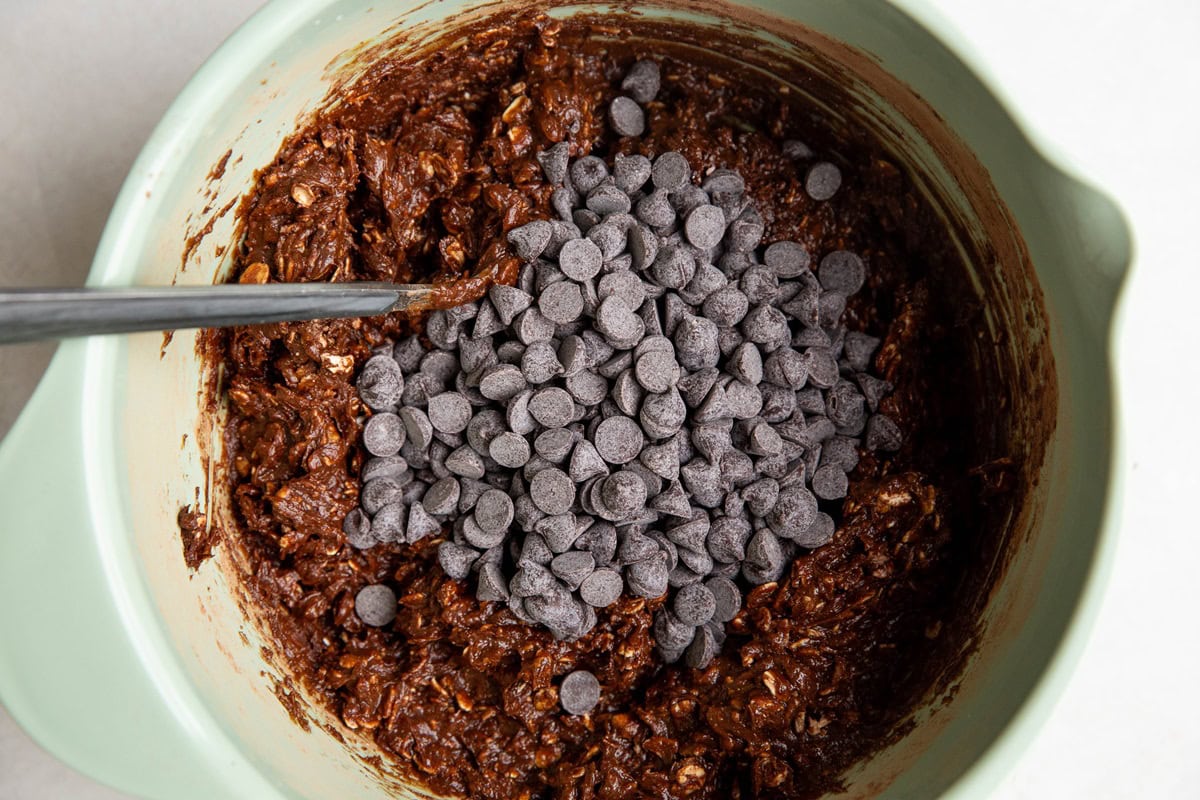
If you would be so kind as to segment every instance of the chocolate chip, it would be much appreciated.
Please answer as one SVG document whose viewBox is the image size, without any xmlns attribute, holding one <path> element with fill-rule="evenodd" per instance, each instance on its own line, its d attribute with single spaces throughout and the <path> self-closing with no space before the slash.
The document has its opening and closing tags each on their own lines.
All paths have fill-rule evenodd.
<svg viewBox="0 0 1200 800">
<path fill-rule="evenodd" d="M 686 647 L 692 640 L 695 634 L 695 626 L 687 624 L 681 621 L 670 611 L 663 609 L 656 614 L 652 630 L 655 640 L 660 646 L 673 649 Z"/>
<path fill-rule="evenodd" d="M 720 374 L 716 368 L 705 368 L 680 377 L 678 384 L 678 389 L 688 407 L 695 408 L 701 405 L 715 384 Z"/>
<path fill-rule="evenodd" d="M 655 494 L 649 502 L 648 507 L 653 510 L 670 516 L 686 518 L 692 514 L 688 496 L 678 480 L 671 480 L 666 489 Z"/>
<path fill-rule="evenodd" d="M 459 359 L 462 371 L 470 373 L 481 373 L 483 369 L 499 362 L 498 355 L 489 336 L 482 339 L 471 339 L 463 336 L 459 343 Z M 490 308 L 490 301 L 487 306 Z M 455 375 L 455 380 L 459 376 Z"/>
<path fill-rule="evenodd" d="M 678 152 L 668 151 L 658 156 L 654 161 L 652 168 L 652 180 L 655 187 L 669 191 L 679 189 L 690 180 L 692 172 L 690 165 L 685 157 Z"/>
<path fill-rule="evenodd" d="M 764 362 L 758 349 L 753 343 L 744 342 L 735 348 L 729 356 L 726 363 L 726 371 L 739 381 L 750 386 L 759 387 L 761 392 L 765 392 L 765 387 L 760 386 L 764 378 Z"/>
<path fill-rule="evenodd" d="M 543 537 L 537 534 L 532 534 L 525 537 L 521 545 L 519 556 L 516 560 L 517 567 L 522 568 L 530 566 L 547 566 L 553 558 L 554 554 Z"/>
<path fill-rule="evenodd" d="M 549 467 L 535 474 L 529 484 L 529 493 L 537 507 L 547 515 L 557 515 L 567 512 L 575 500 L 575 485 L 568 475 L 557 468 Z"/>
<path fill-rule="evenodd" d="M 749 301 L 745 294 L 733 286 L 727 286 L 713 292 L 704 300 L 702 311 L 704 317 L 712 321 L 718 326 L 725 327 L 736 325 L 744 318 L 749 308 Z"/>
<path fill-rule="evenodd" d="M 765 228 L 764 222 L 760 214 L 751 208 L 747 208 L 729 223 L 725 239 L 727 248 L 732 255 L 752 252 L 761 241 Z M 720 265 L 729 274 L 740 274 L 749 264 L 748 260 L 731 258 L 728 262 L 724 262 Z M 735 264 L 740 265 L 740 269 L 728 269 Z"/>
<path fill-rule="evenodd" d="M 403 373 L 411 373 L 417 370 L 420 361 L 426 351 L 420 342 L 419 338 L 414 335 L 397 341 L 392 350 L 391 354 Z"/>
<path fill-rule="evenodd" d="M 573 280 L 582 281 L 593 277 L 599 273 L 603 260 L 601 251 L 598 245 L 590 239 L 582 238 L 569 241 L 564 244 L 559 254 L 559 265 L 564 274 Z"/>
<path fill-rule="evenodd" d="M 556 387 L 547 387 L 536 391 L 528 401 L 529 412 L 538 423 L 548 428 L 561 428 L 571 422 L 574 412 L 574 403 L 566 390 Z"/>
<path fill-rule="evenodd" d="M 696 247 L 706 250 L 719 244 L 724 237 L 726 225 L 724 213 L 718 207 L 711 205 L 700 205 L 687 213 L 684 224 L 684 232 L 689 242 Z"/>
<path fill-rule="evenodd" d="M 643 448 L 639 457 L 640 462 L 657 475 L 668 481 L 672 481 L 678 479 L 679 465 L 678 450 L 671 442 L 660 445 L 651 445 Z"/>
<path fill-rule="evenodd" d="M 826 392 L 826 412 L 830 420 L 839 428 L 859 426 L 865 417 L 865 399 L 856 386 L 849 381 L 843 379 L 838 381 Z"/>
<path fill-rule="evenodd" d="M 783 441 L 777 432 L 766 422 L 760 422 L 751 430 L 747 447 L 748 452 L 758 455 L 768 456 L 781 454 L 783 450 Z"/>
<path fill-rule="evenodd" d="M 773 306 L 764 303 L 753 307 L 742 321 L 740 328 L 746 339 L 761 346 L 764 352 L 769 352 L 790 342 L 791 334 L 784 313 Z"/>
<path fill-rule="evenodd" d="M 592 553 L 598 565 L 609 565 L 615 557 L 618 545 L 618 537 L 615 527 L 608 522 L 598 521 L 587 528 L 578 538 L 575 543 L 575 548 L 586 550 Z"/>
<path fill-rule="evenodd" d="M 635 373 L 638 383 L 649 392 L 658 393 L 665 392 L 676 384 L 680 375 L 680 367 L 672 352 L 660 351 L 643 353 L 635 362 Z"/>
<path fill-rule="evenodd" d="M 503 543 L 506 537 L 506 529 L 495 531 L 485 530 L 478 522 L 474 516 L 460 517 L 455 523 L 455 532 L 458 537 L 456 541 L 464 542 L 479 550 L 487 550 Z"/>
<path fill-rule="evenodd" d="M 555 589 L 561 588 L 555 576 L 545 567 L 533 562 L 523 564 L 517 569 L 509 583 L 509 589 L 512 595 L 520 597 L 553 596 Z"/>
<path fill-rule="evenodd" d="M 479 553 L 472 548 L 449 541 L 440 543 L 438 550 L 438 559 L 443 572 L 452 579 L 459 580 L 465 579 L 470 573 L 471 567 L 478 558 Z"/>
<path fill-rule="evenodd" d="M 661 81 L 660 67 L 656 62 L 645 60 L 639 60 L 632 65 L 622 80 L 621 89 L 626 92 L 638 103 L 647 103 L 653 100 L 658 93 Z"/>
<path fill-rule="evenodd" d="M 449 350 L 455 347 L 459 334 L 459 327 L 450 323 L 445 312 L 440 310 L 431 313 L 427 318 L 425 325 L 425 333 L 431 344 L 440 349 Z"/>
<path fill-rule="evenodd" d="M 481 601 L 488 602 L 503 602 L 509 599 L 510 593 L 500 565 L 495 563 L 484 563 L 479 569 L 476 597 Z"/>
<path fill-rule="evenodd" d="M 739 287 L 751 304 L 755 305 L 772 303 L 779 293 L 779 283 L 778 276 L 768 268 L 763 266 L 751 266 L 740 276 Z"/>
<path fill-rule="evenodd" d="M 580 230 L 581 234 L 585 236 L 594 227 L 600 223 L 600 215 L 586 208 L 581 208 L 573 211 L 571 217 L 573 224 Z"/>
<path fill-rule="evenodd" d="M 781 143 L 781 153 L 784 157 L 795 160 L 806 160 L 814 155 L 813 151 L 804 143 L 795 139 L 789 139 Z"/>
<path fill-rule="evenodd" d="M 658 254 L 659 244 L 657 237 L 642 223 L 630 229 L 627 235 L 627 245 L 631 261 L 631 267 L 636 270 L 641 271 L 654 262 Z"/>
<path fill-rule="evenodd" d="M 556 584 L 550 594 L 527 597 L 524 603 L 525 610 L 536 620 L 547 627 L 559 641 L 572 640 L 581 635 L 586 624 L 586 618 L 582 608 L 565 588 Z"/>
<path fill-rule="evenodd" d="M 606 362 L 597 367 L 596 372 L 603 377 L 610 379 L 615 379 L 623 372 L 629 369 L 633 366 L 633 351 L 623 351 L 618 353 Z"/>
<path fill-rule="evenodd" d="M 577 159 L 571 164 L 569 171 L 571 182 L 575 190 L 581 194 L 585 195 L 601 183 L 609 174 L 605 162 L 597 156 L 587 155 Z"/>
<path fill-rule="evenodd" d="M 802 534 L 811 524 L 817 513 L 817 500 L 807 489 L 801 486 L 789 486 L 781 490 L 777 502 L 767 517 L 767 521 L 773 531 L 784 538 L 794 539 Z"/>
<path fill-rule="evenodd" d="M 662 558 L 649 558 L 628 565 L 625 569 L 625 579 L 631 594 L 649 599 L 660 597 L 668 591 L 669 568 Z"/>
<path fill-rule="evenodd" d="M 390 503 L 400 502 L 402 495 L 402 486 L 394 480 L 387 478 L 377 478 L 365 483 L 360 494 L 360 501 L 364 511 L 373 515 L 384 506 Z"/>
<path fill-rule="evenodd" d="M 643 110 L 632 98 L 624 96 L 617 96 L 609 105 L 608 117 L 611 126 L 618 135 L 624 137 L 640 136 L 645 130 L 645 115 Z"/>
<path fill-rule="evenodd" d="M 837 325 L 845 310 L 846 299 L 844 295 L 834 292 L 824 292 L 819 295 L 818 306 L 818 322 L 824 328 L 831 328 Z"/>
<path fill-rule="evenodd" d="M 579 586 L 579 592 L 582 600 L 595 608 L 604 608 L 610 606 L 618 600 L 624 588 L 623 582 L 620 574 L 610 569 L 603 568 L 592 571 L 583 578 Z M 587 558 L 594 563 L 592 556 L 588 553 Z M 665 572 L 663 585 L 665 590 Z"/>
<path fill-rule="evenodd" d="M 355 612 L 364 624 L 374 627 L 383 627 L 393 623 L 397 613 L 397 599 L 393 589 L 380 583 L 363 587 L 355 596 Z"/>
<path fill-rule="evenodd" d="M 680 548 L 678 551 L 678 560 L 689 569 L 699 575 L 708 575 L 714 565 L 712 558 L 705 550 L 692 550 Z"/>
<path fill-rule="evenodd" d="M 456 449 L 445 458 L 445 468 L 453 474 L 478 480 L 483 478 L 485 473 L 485 467 L 480 455 L 468 446 L 463 446 Z"/>
<path fill-rule="evenodd" d="M 567 390 L 575 400 L 585 406 L 594 406 L 600 403 L 607 397 L 609 389 L 608 385 L 604 378 L 593 372 L 585 371 L 567 378 L 565 384 Z"/>
<path fill-rule="evenodd" d="M 404 540 L 411 544 L 441 531 L 441 523 L 432 517 L 421 503 L 414 503 L 409 508 Z"/>
<path fill-rule="evenodd" d="M 606 182 L 599 185 L 588 194 L 586 201 L 586 205 L 588 209 L 598 215 L 608 223 L 617 223 L 616 215 L 627 215 L 631 208 L 631 202 L 629 196 L 612 183 Z"/>
<path fill-rule="evenodd" d="M 549 342 L 535 342 L 528 346 L 522 355 L 520 367 L 524 380 L 533 385 L 541 385 L 562 374 L 564 370 L 558 359 L 556 348 Z"/>
<path fill-rule="evenodd" d="M 645 442 L 643 433 L 634 420 L 624 416 L 614 416 L 602 421 L 596 429 L 593 442 L 598 453 L 607 463 L 619 465 L 627 463 L 637 457 Z"/>
<path fill-rule="evenodd" d="M 559 142 L 550 147 L 535 154 L 535 158 L 541 166 L 547 182 L 553 185 L 560 185 L 566 180 L 570 148 L 568 142 Z"/>
<path fill-rule="evenodd" d="M 564 428 L 551 428 L 539 434 L 534 443 L 534 449 L 541 456 L 552 463 L 558 464 L 563 462 L 570 453 L 575 443 L 575 439 L 572 433 Z"/>
<path fill-rule="evenodd" d="M 569 467 L 569 474 L 572 480 L 580 484 L 591 477 L 607 474 L 607 466 L 592 443 L 585 440 L 577 443 L 572 454 Z"/>
<path fill-rule="evenodd" d="M 369 453 L 375 456 L 391 456 L 399 452 L 405 441 L 406 435 L 405 425 L 401 421 L 400 417 L 395 414 L 385 412 L 375 414 L 367 420 L 363 430 L 363 445 Z"/>
<path fill-rule="evenodd" d="M 638 154 L 626 155 L 618 153 L 614 158 L 613 174 L 615 186 L 623 192 L 630 195 L 637 191 L 649 180 L 651 173 L 651 163 L 647 157 Z"/>
<path fill-rule="evenodd" d="M 514 517 L 514 507 L 512 499 L 504 492 L 497 489 L 491 489 L 483 493 L 476 503 L 473 514 L 474 521 L 487 533 L 501 533 L 506 532 Z"/>
<path fill-rule="evenodd" d="M 583 298 L 579 285 L 566 281 L 562 281 L 547 287 L 541 294 L 538 300 L 538 308 L 547 320 L 559 324 L 566 324 L 579 318 L 583 311 Z"/>
<path fill-rule="evenodd" d="M 688 302 L 694 305 L 700 305 L 711 295 L 715 292 L 726 287 L 729 282 L 722 272 L 713 265 L 701 261 L 697 265 L 696 271 L 691 281 L 681 292 L 681 296 Z"/>
<path fill-rule="evenodd" d="M 854 294 L 860 290 L 865 282 L 866 268 L 862 258 L 850 251 L 838 250 L 830 253 L 823 258 L 819 266 L 818 275 L 822 287 L 826 290 L 848 295 Z"/>
<path fill-rule="evenodd" d="M 763 378 L 770 383 L 796 390 L 802 389 L 807 382 L 809 361 L 804 355 L 789 347 L 784 346 L 777 349 L 770 354 L 763 363 Z"/>
<path fill-rule="evenodd" d="M 680 216 L 685 216 L 694 209 L 700 206 L 709 204 L 710 199 L 707 193 L 697 186 L 689 182 L 685 182 L 682 186 L 672 191 L 670 197 L 672 205 Z M 670 233 L 665 231 L 660 231 L 664 236 Z"/>
<path fill-rule="evenodd" d="M 577 716 L 589 714 L 598 704 L 600 696 L 600 683 L 592 673 L 584 670 L 578 670 L 571 673 L 564 678 L 559 690 L 560 702 L 564 710 L 569 714 Z"/>
<path fill-rule="evenodd" d="M 818 201 L 826 201 L 833 197 L 842 184 L 842 175 L 838 167 L 828 162 L 818 162 L 810 167 L 806 174 L 804 183 L 806 191 L 811 198 Z"/>
<path fill-rule="evenodd" d="M 799 546 L 812 549 L 823 546 L 833 539 L 836 532 L 836 526 L 832 518 L 824 512 L 818 512 L 810 526 L 799 536 L 792 539 Z"/>
<path fill-rule="evenodd" d="M 670 289 L 682 289 L 692 280 L 696 271 L 696 258 L 680 244 L 669 243 L 660 247 L 653 263 L 649 268 L 649 272 L 654 281 L 660 286 Z"/>
<path fill-rule="evenodd" d="M 361 508 L 355 508 L 350 511 L 344 519 L 342 528 L 348 543 L 353 547 L 361 550 L 368 549 L 378 543 L 372 532 L 372 521 Z"/>
<path fill-rule="evenodd" d="M 552 553 L 558 554 L 566 552 L 572 548 L 580 534 L 579 523 L 575 515 L 571 513 L 564 513 L 542 518 L 535 525 L 536 532 L 542 537 Z"/>
<path fill-rule="evenodd" d="M 742 599 L 741 592 L 733 581 L 725 577 L 714 577 L 707 580 L 704 584 L 714 598 L 715 606 L 712 620 L 719 623 L 728 623 L 734 619 L 741 607 Z"/>
<path fill-rule="evenodd" d="M 898 451 L 902 443 L 902 434 L 899 428 L 891 418 L 882 414 L 875 414 L 867 420 L 864 444 L 868 450 Z"/>
<path fill-rule="evenodd" d="M 534 221 L 510 230 L 507 235 L 507 241 L 513 245 L 518 257 L 523 261 L 529 262 L 541 255 L 550 240 L 552 229 L 549 222 L 545 220 L 534 220 Z"/>
<path fill-rule="evenodd" d="M 526 389 L 527 382 L 519 367 L 511 364 L 498 364 L 488 368 L 484 371 L 480 381 L 479 390 L 486 398 L 500 402 L 508 401 Z"/>
<path fill-rule="evenodd" d="M 644 509 L 647 496 L 646 485 L 639 476 L 627 470 L 623 470 L 609 476 L 602 481 L 601 496 L 605 506 L 614 512 L 618 519 L 633 519 L 640 515 Z"/>
<path fill-rule="evenodd" d="M 710 194 L 741 194 L 745 189 L 745 182 L 741 175 L 734 170 L 726 169 L 715 169 L 702 181 L 701 188 Z"/>
<path fill-rule="evenodd" d="M 579 194 L 572 185 L 567 184 L 554 190 L 550 198 L 550 205 L 561 220 L 570 222 L 573 218 L 573 213 L 579 201 Z"/>
<path fill-rule="evenodd" d="M 673 337 L 678 363 L 684 368 L 692 372 L 715 367 L 720 359 L 717 325 L 711 320 L 690 314 L 682 319 L 677 326 Z"/>
<path fill-rule="evenodd" d="M 881 399 L 893 389 L 892 384 L 864 373 L 858 373 L 855 378 L 865 397 L 869 409 L 873 412 L 877 412 Z"/>
<path fill-rule="evenodd" d="M 644 388 L 637 382 L 632 369 L 626 369 L 617 376 L 612 389 L 611 396 L 617 407 L 623 414 L 636 415 L 646 392 Z"/>
<path fill-rule="evenodd" d="M 613 347 L 609 345 L 601 333 L 594 330 L 584 330 L 580 335 L 585 344 L 587 355 L 587 362 L 589 366 L 596 366 L 602 363 L 612 356 L 615 351 Z"/>
<path fill-rule="evenodd" d="M 796 408 L 796 392 L 787 387 L 781 387 L 768 383 L 764 383 L 759 385 L 763 401 L 763 407 L 760 414 L 765 421 L 774 424 L 782 422 L 791 417 Z"/>
<path fill-rule="evenodd" d="M 728 419 L 731 415 L 727 405 L 725 387 L 729 385 L 720 380 L 711 388 L 706 396 L 696 409 L 692 417 L 694 423 L 705 423 L 717 420 Z"/>
<path fill-rule="evenodd" d="M 746 546 L 746 558 L 742 566 L 742 574 L 751 584 L 758 585 L 775 581 L 781 577 L 788 561 L 778 539 L 770 529 L 764 528 L 757 531 L 751 538 Z"/>
<path fill-rule="evenodd" d="M 779 241 L 768 246 L 764 252 L 764 262 L 780 279 L 788 279 L 795 278 L 810 269 L 810 257 L 808 252 L 801 244 L 791 241 Z"/>
<path fill-rule="evenodd" d="M 464 431 L 471 420 L 472 414 L 471 405 L 463 395 L 456 392 L 444 392 L 430 398 L 428 405 L 428 414 L 430 422 L 435 431 L 446 433 L 459 433 Z"/>
<path fill-rule="evenodd" d="M 715 561 L 727 563 L 740 562 L 746 557 L 745 546 L 752 533 L 750 523 L 743 518 L 729 517 L 722 517 L 713 521 L 706 537 L 706 544 L 708 551 Z"/>
<path fill-rule="evenodd" d="M 439 480 L 430 486 L 424 495 L 421 504 L 428 513 L 435 515 L 449 515 L 457 510 L 461 492 L 461 487 L 459 481 L 452 477 L 447 477 Z"/>
<path fill-rule="evenodd" d="M 573 591 L 579 589 L 584 580 L 594 572 L 596 567 L 594 558 L 591 553 L 583 551 L 568 551 L 557 556 L 550 562 L 550 569 L 553 574 L 564 582 L 568 589 Z"/>
<path fill-rule="evenodd" d="M 693 669 L 706 669 L 716 656 L 719 649 L 712 631 L 707 627 L 696 628 L 696 636 L 691 641 L 683 656 L 684 663 Z"/>
<path fill-rule="evenodd" d="M 845 472 L 835 465 L 828 464 L 817 468 L 811 479 L 812 491 L 818 498 L 826 500 L 835 500 L 845 497 L 848 486 L 848 482 Z"/>
<path fill-rule="evenodd" d="M 694 583 L 680 589 L 675 595 L 672 602 L 672 609 L 677 619 L 682 623 L 686 625 L 696 626 L 701 625 L 711 619 L 716 609 L 716 601 L 714 596 L 707 586 L 701 583 Z"/>
<path fill-rule="evenodd" d="M 387 355 L 375 355 L 367 361 L 356 383 L 356 387 L 363 402 L 374 411 L 384 411 L 392 408 L 399 402 L 404 389 L 404 378 L 400 367 L 392 357 Z"/>
<path fill-rule="evenodd" d="M 400 501 L 383 506 L 372 518 L 370 531 L 374 540 L 381 543 L 391 543 L 402 542 L 406 540 L 405 533 L 407 510 L 411 504 L 407 497 Z"/>
<path fill-rule="evenodd" d="M 619 295 L 611 295 L 603 300 L 597 310 L 595 320 L 596 327 L 612 344 L 622 343 L 637 339 L 639 331 L 644 332 L 644 325 L 634 312 Z"/>
<path fill-rule="evenodd" d="M 806 364 L 808 381 L 817 387 L 824 389 L 831 388 L 839 379 L 841 373 L 836 360 L 830 348 L 810 347 L 803 353 Z"/>
<path fill-rule="evenodd" d="M 758 387 L 741 382 L 732 381 L 724 387 L 725 397 L 725 406 L 729 415 L 734 419 L 742 420 L 757 416 L 761 411 L 763 404 L 762 395 Z"/>
</svg>

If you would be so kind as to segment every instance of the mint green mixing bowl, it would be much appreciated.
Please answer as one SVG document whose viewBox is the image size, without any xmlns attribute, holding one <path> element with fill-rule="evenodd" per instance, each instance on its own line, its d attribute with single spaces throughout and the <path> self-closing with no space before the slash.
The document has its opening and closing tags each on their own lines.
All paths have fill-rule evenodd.
<svg viewBox="0 0 1200 800">
<path fill-rule="evenodd" d="M 205 377 L 188 333 L 166 347 L 158 334 L 65 342 L 0 454 L 0 520 L 0 699 L 39 743 L 77 769 L 137 796 L 186 800 L 412 796 L 399 780 L 370 767 L 371 745 L 312 707 L 273 657 L 236 580 L 237 556 L 222 549 L 193 575 L 184 566 L 176 517 L 179 506 L 212 495 L 215 517 L 225 505 L 209 471 L 219 432 L 200 409 Z M 849 796 L 980 798 L 986 795 L 1036 732 L 1064 686 L 1096 611 L 1111 551 L 1120 490 L 1111 474 L 1116 452 L 1109 345 L 1113 305 L 1130 251 L 1126 226 L 1112 203 L 1046 162 L 968 64 L 971 54 L 949 50 L 937 16 L 917 4 L 910 15 L 883 1 L 765 0 L 744 5 L 795 21 L 869 55 L 856 63 L 863 79 L 884 70 L 920 95 L 975 156 L 990 184 L 963 189 L 934 142 L 863 87 L 863 104 L 966 218 L 993 192 L 1012 213 L 1044 294 L 1048 329 L 1036 313 L 1009 326 L 1012 360 L 1049 349 L 1057 366 L 1057 418 L 1039 481 L 1013 531 L 1016 545 L 983 613 L 983 632 L 954 691 L 932 694 L 915 717 L 913 731 L 846 775 Z M 91 284 L 208 283 L 228 269 L 235 214 L 220 216 L 183 271 L 177 270 L 187 237 L 251 185 L 253 171 L 271 160 L 284 136 L 318 104 L 362 42 L 384 42 L 398 31 L 433 34 L 479 3 L 358 0 L 275 0 L 235 33 L 192 80 L 160 124 L 128 177 L 98 249 Z M 688 11 L 641 10 L 712 23 L 713 8 L 692 3 Z M 1018 276 L 1004 291 L 1031 304 L 1037 290 Z M 231 146 L 234 154 L 218 182 L 208 172 Z M 788 53 L 788 44 L 763 32 L 763 48 Z"/>
</svg>

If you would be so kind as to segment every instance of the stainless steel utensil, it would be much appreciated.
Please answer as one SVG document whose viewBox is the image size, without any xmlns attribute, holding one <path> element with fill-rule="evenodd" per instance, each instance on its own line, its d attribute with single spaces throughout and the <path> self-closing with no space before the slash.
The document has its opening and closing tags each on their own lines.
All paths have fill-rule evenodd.
<svg viewBox="0 0 1200 800">
<path fill-rule="evenodd" d="M 341 317 L 373 316 L 399 310 L 420 308 L 432 298 L 432 286 L 366 282 L 339 283 L 227 284 L 209 286 L 40 289 L 13 289 L 0 291 L 0 344 L 90 335 L 193 328 L 205 328 Z"/>
</svg>

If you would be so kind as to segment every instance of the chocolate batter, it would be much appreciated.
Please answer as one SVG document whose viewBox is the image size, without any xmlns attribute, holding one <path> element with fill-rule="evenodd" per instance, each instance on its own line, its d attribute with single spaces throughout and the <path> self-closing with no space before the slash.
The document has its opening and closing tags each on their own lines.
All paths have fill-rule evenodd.
<svg viewBox="0 0 1200 800">
<path fill-rule="evenodd" d="M 599 614 L 597 629 L 576 643 L 560 643 L 442 574 L 435 558 L 439 538 L 360 551 L 346 545 L 340 522 L 357 501 L 357 475 L 363 460 L 354 377 L 373 347 L 421 323 L 403 316 L 243 328 L 222 335 L 230 411 L 225 438 L 240 542 L 254 569 L 245 579 L 261 601 L 286 661 L 350 728 L 368 732 L 414 781 L 434 792 L 478 798 L 807 798 L 835 786 L 846 767 L 881 746 L 966 642 L 970 608 L 962 599 L 997 537 L 970 471 L 991 458 L 978 451 L 969 410 L 988 407 L 966 356 L 971 306 L 949 306 L 961 276 L 941 224 L 891 156 L 860 136 L 831 141 L 821 120 L 748 74 L 669 49 L 598 42 L 591 22 L 523 18 L 473 35 L 419 62 L 383 62 L 282 149 L 243 206 L 245 235 L 236 270 L 239 281 L 424 280 L 440 283 L 446 305 L 476 298 L 492 280 L 512 282 L 517 264 L 503 240 L 508 229 L 552 212 L 534 152 L 562 139 L 608 159 L 621 148 L 603 118 L 619 77 L 636 56 L 661 62 L 664 89 L 648 109 L 650 133 L 633 144 L 646 155 L 677 149 L 698 169 L 725 166 L 740 172 L 768 224 L 764 242 L 794 238 L 815 256 L 843 247 L 862 254 L 871 268 L 867 287 L 851 301 L 846 324 L 886 339 L 874 366 L 898 388 L 881 408 L 903 427 L 905 447 L 895 455 L 864 454 L 840 509 L 834 542 L 798 560 L 782 581 L 752 590 L 719 658 L 704 672 L 660 664 L 649 629 L 658 602 L 624 598 Z M 838 161 L 847 180 L 833 201 L 815 204 L 802 190 L 803 166 L 783 156 L 779 143 L 794 136 Z M 563 674 L 590 669 L 604 688 L 599 708 L 586 718 L 563 713 L 555 687 Z M 400 596 L 400 613 L 392 627 L 368 628 L 353 613 L 357 590 L 384 581 Z M 997 481 L 990 503 L 1003 507 L 1009 492 Z"/>
</svg>

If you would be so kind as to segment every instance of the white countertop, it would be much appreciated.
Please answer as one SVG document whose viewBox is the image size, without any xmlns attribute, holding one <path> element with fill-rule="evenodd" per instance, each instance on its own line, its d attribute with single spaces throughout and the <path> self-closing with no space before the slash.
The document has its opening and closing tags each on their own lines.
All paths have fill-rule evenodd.
<svg viewBox="0 0 1200 800">
<path fill-rule="evenodd" d="M 1046 726 L 995 794 L 995 798 L 1187 798 L 1200 796 L 1200 638 L 1195 611 L 1200 608 L 1200 528 L 1186 511 L 1200 492 L 1200 428 L 1189 406 L 1200 388 L 1192 363 L 1200 343 L 1193 321 L 1200 303 L 1200 265 L 1193 233 L 1200 229 L 1200 4 L 1192 0 L 1007 0 L 938 0 L 932 3 L 955 26 L 1048 153 L 1118 199 L 1133 224 L 1137 256 L 1121 305 L 1121 330 L 1116 345 L 1121 381 L 1120 403 L 1125 435 L 1123 531 L 1107 597 L 1081 665 Z M 0 285 L 81 284 L 119 183 L 155 122 L 196 67 L 259 3 L 255 0 L 207 0 L 202 3 L 124 0 L 59 0 L 55 3 L 3 2 L 0 11 Z M 123 796 L 79 776 L 31 743 L 0 708 L 0 800 L 117 800 Z M 11 425 L 53 351 L 48 345 L 0 349 L 0 435 Z"/>
</svg>

